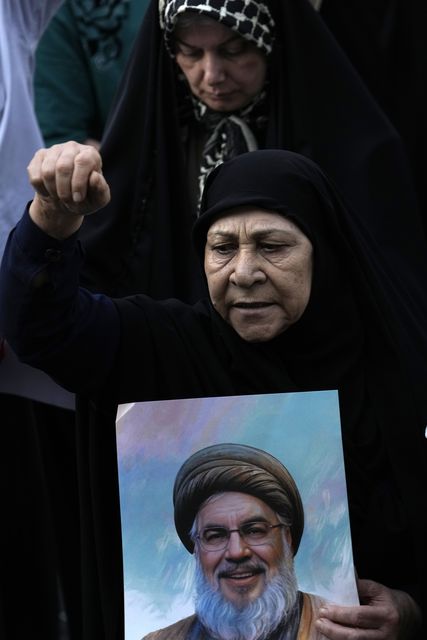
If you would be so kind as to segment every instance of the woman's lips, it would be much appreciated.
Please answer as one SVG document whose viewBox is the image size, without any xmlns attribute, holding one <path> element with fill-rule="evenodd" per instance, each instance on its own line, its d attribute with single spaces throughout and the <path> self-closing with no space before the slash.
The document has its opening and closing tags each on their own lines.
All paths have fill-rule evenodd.
<svg viewBox="0 0 427 640">
<path fill-rule="evenodd" d="M 233 311 L 244 316 L 246 315 L 249 316 L 257 314 L 261 314 L 265 311 L 269 311 L 274 305 L 274 303 L 268 302 L 263 302 L 262 301 L 249 303 L 247 302 L 239 302 L 231 304 L 231 311 Z"/>
<path fill-rule="evenodd" d="M 272 306 L 273 303 L 269 302 L 265 302 L 259 301 L 261 302 L 239 302 L 233 303 L 233 307 L 241 309 L 257 309 Z"/>
<path fill-rule="evenodd" d="M 214 101 L 216 100 L 221 101 L 231 99 L 229 98 L 233 95 L 232 91 L 227 93 L 210 93 L 206 94 L 209 99 Z"/>
</svg>

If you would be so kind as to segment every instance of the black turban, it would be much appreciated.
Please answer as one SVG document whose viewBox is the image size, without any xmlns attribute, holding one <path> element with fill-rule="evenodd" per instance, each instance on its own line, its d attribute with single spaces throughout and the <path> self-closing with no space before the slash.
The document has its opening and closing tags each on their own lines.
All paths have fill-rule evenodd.
<svg viewBox="0 0 427 640">
<path fill-rule="evenodd" d="M 279 460 L 262 450 L 249 446 L 238 444 L 225 443 L 207 447 L 196 452 L 186 460 L 178 472 L 175 482 L 173 495 L 175 524 L 178 535 L 189 552 L 194 553 L 194 544 L 190 535 L 190 531 L 200 506 L 209 497 L 219 492 L 230 491 L 240 492 L 255 496 L 263 501 L 290 524 L 293 553 L 297 553 L 304 526 L 304 517 L 302 501 L 296 484 L 289 472 Z"/>
</svg>

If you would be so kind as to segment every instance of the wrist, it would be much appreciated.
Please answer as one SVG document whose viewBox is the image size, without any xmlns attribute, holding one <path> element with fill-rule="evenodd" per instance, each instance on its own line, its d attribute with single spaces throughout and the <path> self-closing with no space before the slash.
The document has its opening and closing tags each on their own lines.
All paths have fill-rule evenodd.
<svg viewBox="0 0 427 640">
<path fill-rule="evenodd" d="M 64 209 L 58 201 L 52 201 L 51 198 L 45 199 L 37 193 L 29 208 L 29 214 L 35 224 L 48 235 L 58 240 L 63 240 L 69 237 L 79 229 L 83 221 L 83 216 Z"/>
</svg>

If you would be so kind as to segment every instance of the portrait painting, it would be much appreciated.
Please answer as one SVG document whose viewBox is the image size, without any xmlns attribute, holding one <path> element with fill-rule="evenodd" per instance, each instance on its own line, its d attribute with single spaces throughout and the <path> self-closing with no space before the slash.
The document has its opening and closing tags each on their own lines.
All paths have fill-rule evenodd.
<svg viewBox="0 0 427 640">
<path fill-rule="evenodd" d="M 188 399 L 128 404 L 119 406 L 116 426 L 122 532 L 126 640 L 137 640 L 184 619 L 195 617 L 196 549 L 211 562 L 217 547 L 225 548 L 232 544 L 250 549 L 262 564 L 263 549 L 290 524 L 289 537 L 293 544 L 292 563 L 298 593 L 313 594 L 315 598 L 346 605 L 358 604 L 353 561 L 342 446 L 338 394 L 333 390 L 325 391 Z M 281 508 L 258 491 L 255 473 L 260 467 L 288 499 L 287 487 L 282 491 L 284 473 L 292 483 L 290 523 L 280 518 Z M 257 518 L 257 523 L 236 520 L 236 507 L 247 503 L 261 504 L 268 516 Z M 229 583 L 254 584 L 259 577 L 236 571 L 227 577 Z M 232 515 L 224 522 L 215 520 L 221 500 L 231 502 Z M 206 490 L 206 478 L 214 473 L 214 485 Z M 211 502 L 210 492 L 219 495 L 218 504 Z M 243 464 L 245 476 L 236 469 Z M 222 465 L 221 473 L 216 474 L 217 465 Z"/>
</svg>

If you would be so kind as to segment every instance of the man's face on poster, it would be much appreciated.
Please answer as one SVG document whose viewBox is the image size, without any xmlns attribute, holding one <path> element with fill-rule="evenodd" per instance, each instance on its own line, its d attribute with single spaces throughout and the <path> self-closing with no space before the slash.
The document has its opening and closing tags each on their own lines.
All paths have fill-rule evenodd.
<svg viewBox="0 0 427 640">
<path fill-rule="evenodd" d="M 240 492 L 225 492 L 211 497 L 199 510 L 196 520 L 196 549 L 197 559 L 205 578 L 214 591 L 221 593 L 224 598 L 240 610 L 261 596 L 269 583 L 283 571 L 284 563 L 293 565 L 290 531 L 288 527 L 279 521 L 277 514 L 265 503 L 256 497 Z"/>
</svg>

